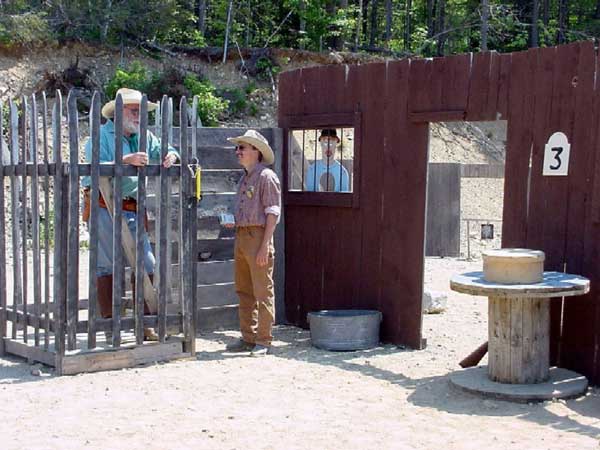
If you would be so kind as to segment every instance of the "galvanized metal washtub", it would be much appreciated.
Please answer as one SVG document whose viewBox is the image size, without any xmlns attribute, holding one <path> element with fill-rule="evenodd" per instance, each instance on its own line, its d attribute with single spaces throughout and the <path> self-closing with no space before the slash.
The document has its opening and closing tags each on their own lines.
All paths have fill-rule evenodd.
<svg viewBox="0 0 600 450">
<path fill-rule="evenodd" d="M 311 340 L 314 346 L 322 349 L 336 351 L 348 351 L 369 349 L 379 345 L 379 330 L 382 317 L 381 312 L 374 310 L 323 310 L 316 312 L 308 312 L 307 317 L 310 326 Z"/>
</svg>

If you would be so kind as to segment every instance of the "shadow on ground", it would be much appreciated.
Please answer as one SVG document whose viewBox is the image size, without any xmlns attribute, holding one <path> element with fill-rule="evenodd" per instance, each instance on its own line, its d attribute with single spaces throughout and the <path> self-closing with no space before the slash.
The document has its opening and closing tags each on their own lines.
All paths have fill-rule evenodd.
<svg viewBox="0 0 600 450">
<path fill-rule="evenodd" d="M 596 438 L 600 437 L 600 390 L 591 388 L 586 396 L 562 402 L 569 411 L 564 415 L 555 414 L 547 408 L 548 403 L 522 404 L 483 398 L 456 390 L 452 388 L 446 375 L 412 378 L 401 373 L 378 367 L 368 361 L 374 357 L 383 357 L 402 358 L 403 353 L 409 354 L 416 351 L 391 345 L 386 345 L 369 350 L 350 352 L 331 352 L 311 347 L 309 331 L 291 327 L 277 327 L 274 331 L 275 342 L 271 353 L 272 357 L 301 361 L 311 364 L 331 366 L 348 371 L 354 372 L 399 386 L 410 391 L 408 401 L 417 406 L 437 409 L 451 414 L 508 417 L 516 417 L 567 432 L 572 432 Z M 198 360 L 218 360 L 236 357 L 248 357 L 249 353 L 229 353 L 224 350 L 208 352 L 198 351 Z M 226 344 L 236 339 L 221 332 L 204 335 L 204 339 L 221 341 Z M 572 417 L 577 415 L 598 419 L 593 421 L 599 425 L 585 425 Z"/>
</svg>

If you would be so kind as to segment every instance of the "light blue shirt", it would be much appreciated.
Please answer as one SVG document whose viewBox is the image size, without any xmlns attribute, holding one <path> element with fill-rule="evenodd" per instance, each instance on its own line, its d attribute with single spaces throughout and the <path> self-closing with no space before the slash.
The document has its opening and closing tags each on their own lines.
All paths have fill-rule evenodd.
<svg viewBox="0 0 600 450">
<path fill-rule="evenodd" d="M 115 158 L 115 129 L 113 121 L 109 120 L 100 127 L 100 153 L 99 157 L 100 163 L 105 163 L 114 162 Z M 150 163 L 157 164 L 161 162 L 161 141 L 151 132 L 147 130 L 147 152 Z M 137 194 L 137 176 L 130 176 L 128 177 L 123 177 L 123 197 L 131 197 L 135 198 Z M 128 154 L 139 152 L 139 141 L 137 135 L 133 135 L 129 138 L 123 136 L 123 144 L 122 151 L 124 156 Z M 86 162 L 91 163 L 92 157 L 92 146 L 91 139 L 88 139 L 85 146 L 85 152 Z M 90 186 L 91 180 L 88 176 L 82 178 L 82 185 L 86 187 Z M 179 159 L 179 154 L 173 147 L 169 146 L 169 152 L 175 153 Z"/>
<path fill-rule="evenodd" d="M 305 175 L 305 190 L 310 191 L 348 192 L 349 192 L 349 177 L 347 169 L 341 165 L 338 161 L 333 161 L 328 164 L 322 160 L 318 160 L 317 162 L 310 164 Z M 328 185 L 332 189 L 327 189 Z"/>
</svg>

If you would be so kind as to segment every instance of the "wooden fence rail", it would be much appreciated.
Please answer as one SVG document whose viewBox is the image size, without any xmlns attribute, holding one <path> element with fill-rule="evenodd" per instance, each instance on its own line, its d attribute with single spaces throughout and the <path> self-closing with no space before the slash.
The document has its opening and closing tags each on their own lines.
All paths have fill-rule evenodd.
<svg viewBox="0 0 600 450">
<path fill-rule="evenodd" d="M 115 161 L 110 163 L 100 161 L 101 131 L 101 110 L 99 93 L 94 94 L 90 112 L 91 161 L 83 162 L 76 95 L 71 91 L 64 106 L 61 94 L 57 91 L 49 121 L 47 96 L 42 92 L 40 109 L 35 95 L 0 105 L 0 136 L 8 135 L 9 165 L 0 160 L 0 267 L 8 269 L 0 271 L 0 354 L 11 353 L 52 365 L 64 374 L 124 367 L 150 361 L 170 359 L 195 354 L 196 266 L 197 227 L 195 218 L 197 203 L 193 187 L 193 172 L 196 155 L 196 136 L 199 125 L 197 98 L 190 106 L 184 97 L 180 102 L 179 163 L 167 169 L 162 163 L 136 167 L 123 165 L 123 99 L 117 96 L 115 112 Z M 100 194 L 104 199 L 113 218 L 113 251 L 112 318 L 104 319 L 99 315 L 96 276 L 100 243 L 103 238 L 99 224 Z M 154 176 L 159 187 L 156 259 L 154 285 L 145 270 L 143 255 L 144 249 L 147 181 Z M 130 234 L 122 209 L 124 176 L 137 176 L 137 229 L 135 235 Z M 169 138 L 172 134 L 173 102 L 165 96 L 157 109 L 154 125 L 161 139 L 161 162 L 169 150 Z M 90 178 L 89 260 L 82 259 L 80 234 L 82 179 L 85 175 Z M 171 256 L 170 237 L 173 232 L 177 235 L 179 289 L 175 298 L 171 298 Z M 140 108 L 139 152 L 148 152 L 148 101 L 144 96 Z M 135 295 L 132 301 L 133 316 L 125 313 L 125 272 L 127 265 L 135 274 Z M 177 187 L 179 202 L 177 225 L 170 231 L 171 184 Z M 144 343 L 144 329 L 148 327 L 158 328 L 159 343 Z M 144 301 L 148 306 L 151 314 L 144 315 Z M 69 146 L 64 148 L 63 136 Z"/>
</svg>

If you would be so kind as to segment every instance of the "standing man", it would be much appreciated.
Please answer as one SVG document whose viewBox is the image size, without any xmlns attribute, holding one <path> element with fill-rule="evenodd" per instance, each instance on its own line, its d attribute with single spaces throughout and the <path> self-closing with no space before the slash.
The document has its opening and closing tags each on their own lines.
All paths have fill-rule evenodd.
<svg viewBox="0 0 600 450">
<path fill-rule="evenodd" d="M 336 159 L 336 150 L 340 141 L 335 129 L 322 129 L 319 139 L 322 158 L 314 162 L 307 168 L 305 178 L 306 191 L 345 192 L 349 192 L 349 175 L 347 169 L 340 164 Z"/>
<path fill-rule="evenodd" d="M 139 151 L 140 106 L 143 93 L 131 89 L 123 88 L 118 90 L 116 95 L 121 95 L 123 102 L 123 134 L 122 138 L 123 163 L 140 167 L 150 163 L 159 163 L 161 156 L 161 141 L 148 130 L 147 135 L 147 153 Z M 98 221 L 99 234 L 98 245 L 98 261 L 96 270 L 98 294 L 97 295 L 100 313 L 103 318 L 112 318 L 113 250 L 113 221 L 106 207 L 104 200 L 100 195 Z M 108 120 L 100 129 L 100 152 L 99 159 L 101 163 L 115 163 L 115 126 L 113 120 L 116 102 L 112 100 L 102 107 L 102 115 Z M 134 237 L 138 225 L 136 212 L 137 184 L 137 177 L 123 177 L 123 201 L 122 206 L 124 219 Z M 155 261 L 147 234 L 144 233 L 144 263 L 146 271 L 152 279 Z M 86 176 L 82 181 L 82 185 L 87 188 L 84 192 L 84 208 L 83 217 L 84 221 L 89 221 L 90 203 L 89 188 L 91 180 Z M 171 146 L 162 163 L 167 168 L 173 165 L 179 158 L 178 154 Z M 85 156 L 88 163 L 92 161 L 92 146 L 90 138 L 85 144 Z M 157 336 L 153 329 L 147 327 L 144 332 L 145 340 L 157 340 Z M 148 111 L 154 111 L 158 105 L 148 102 Z M 145 304 L 145 314 L 150 312 Z"/>
<path fill-rule="evenodd" d="M 274 163 L 274 154 L 267 140 L 255 130 L 248 130 L 243 136 L 227 139 L 236 145 L 236 155 L 245 172 L 238 186 L 235 210 L 235 287 L 240 300 L 239 311 L 240 324 L 242 339 L 226 347 L 230 351 L 251 351 L 251 356 L 265 356 L 269 351 L 272 340 L 272 328 L 275 316 L 273 271 L 274 263 L 273 233 L 281 215 L 281 192 L 279 179 L 273 170 L 265 167 Z"/>
</svg>

